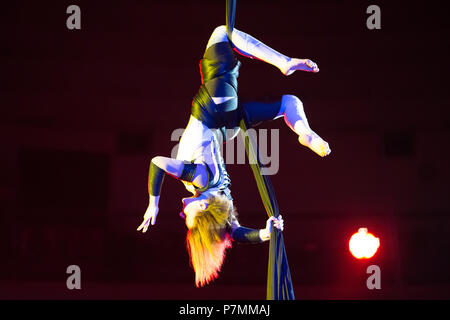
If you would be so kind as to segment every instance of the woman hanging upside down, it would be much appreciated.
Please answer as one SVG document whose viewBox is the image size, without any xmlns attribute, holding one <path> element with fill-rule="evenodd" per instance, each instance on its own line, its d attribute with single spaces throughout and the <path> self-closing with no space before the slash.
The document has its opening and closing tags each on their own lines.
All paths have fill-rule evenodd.
<svg viewBox="0 0 450 320">
<path fill-rule="evenodd" d="M 225 256 L 226 249 L 231 247 L 232 241 L 256 243 L 269 240 L 272 226 L 283 231 L 283 220 L 281 216 L 268 218 L 265 229 L 252 229 L 241 226 L 237 219 L 237 214 L 230 191 L 230 178 L 226 171 L 224 160 L 220 152 L 222 143 L 234 138 L 238 133 L 240 120 L 245 118 L 252 128 L 262 122 L 283 117 L 286 123 L 297 135 L 300 143 L 323 157 L 331 152 L 328 144 L 310 128 L 300 99 L 293 95 L 282 95 L 279 100 L 272 103 L 253 102 L 247 103 L 238 103 L 237 90 L 237 80 L 240 63 L 235 56 L 234 51 L 246 57 L 258 59 L 275 66 L 285 75 L 290 75 L 297 70 L 319 73 L 318 66 L 310 60 L 290 58 L 274 50 L 253 37 L 234 28 L 234 1 L 227 1 L 227 24 L 215 28 L 210 37 L 203 56 L 200 62 L 201 86 L 192 103 L 191 114 L 186 128 L 180 140 L 176 159 L 159 156 L 153 158 L 150 163 L 148 188 L 149 194 L 149 204 L 138 231 L 146 232 L 150 224 L 154 226 L 158 211 L 158 206 L 163 179 L 166 173 L 182 182 L 193 195 L 182 199 L 183 207 L 180 216 L 184 218 L 188 229 L 186 241 L 191 264 L 195 272 L 195 286 L 202 286 L 217 278 Z"/>
</svg>

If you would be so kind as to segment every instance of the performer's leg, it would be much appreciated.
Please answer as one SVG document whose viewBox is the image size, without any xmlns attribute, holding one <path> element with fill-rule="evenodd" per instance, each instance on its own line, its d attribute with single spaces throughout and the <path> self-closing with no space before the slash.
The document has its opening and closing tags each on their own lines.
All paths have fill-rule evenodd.
<svg viewBox="0 0 450 320">
<path fill-rule="evenodd" d="M 265 62 L 273 65 L 279 69 L 283 74 L 288 75 L 292 74 L 294 71 L 299 70 L 315 72 L 319 71 L 317 65 L 309 59 L 297 59 L 288 57 L 271 48 L 253 37 L 235 28 L 231 31 L 231 41 L 235 49 L 240 54 L 250 58 L 256 58 Z M 224 41 L 229 41 L 227 34 L 227 30 L 225 25 L 217 26 L 211 35 L 206 48 L 208 48 L 216 43 Z"/>
<path fill-rule="evenodd" d="M 284 116 L 285 123 L 296 133 L 300 136 L 298 139 L 300 143 L 323 157 L 330 154 L 331 150 L 327 142 L 325 141 L 310 128 L 306 115 L 304 111 L 303 104 L 299 98 L 293 95 L 283 95 L 280 110 L 277 117 Z"/>
<path fill-rule="evenodd" d="M 273 65 L 278 68 L 283 72 L 286 68 L 289 62 L 290 58 L 271 48 L 255 38 L 250 35 L 235 28 L 234 28 L 231 35 L 231 40 L 236 49 L 235 50 L 239 53 L 250 58 L 256 58 Z"/>
<path fill-rule="evenodd" d="M 304 111 L 303 105 L 299 98 L 293 95 L 283 95 L 281 99 L 275 102 L 270 103 L 258 102 L 251 102 L 243 103 L 242 106 L 248 120 L 250 126 L 254 127 L 263 121 L 271 120 L 284 117 L 285 122 L 299 137 L 298 139 L 301 144 L 309 148 L 316 153 L 323 157 L 327 155 L 331 152 L 328 143 L 315 133 L 310 127 Z"/>
<path fill-rule="evenodd" d="M 265 62 L 273 65 L 279 69 L 283 74 L 288 75 L 292 74 L 294 71 L 299 70 L 314 72 L 320 71 L 315 63 L 308 59 L 302 59 L 290 58 L 266 45 L 257 39 L 246 33 L 234 28 L 232 32 L 231 40 L 237 52 L 245 56 L 252 58 L 256 58 Z"/>
</svg>

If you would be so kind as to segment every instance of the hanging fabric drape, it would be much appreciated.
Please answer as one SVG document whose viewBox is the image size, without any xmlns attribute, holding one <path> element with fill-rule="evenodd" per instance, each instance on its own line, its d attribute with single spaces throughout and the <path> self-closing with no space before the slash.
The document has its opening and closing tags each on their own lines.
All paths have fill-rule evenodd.
<svg viewBox="0 0 450 320">
<path fill-rule="evenodd" d="M 276 228 L 272 228 L 269 250 L 268 272 L 267 281 L 267 294 L 266 296 L 268 300 L 295 300 L 291 277 L 286 254 L 282 232 Z M 248 122 L 244 113 L 243 118 L 240 122 L 241 134 L 244 140 L 247 156 L 253 172 L 264 207 L 269 217 L 272 216 L 278 217 L 279 213 L 278 206 L 272 185 L 268 175 L 262 175 L 257 145 L 247 134 Z M 235 24 L 236 0 L 226 0 L 226 29 L 228 37 L 231 42 L 231 34 Z"/>
<path fill-rule="evenodd" d="M 267 300 L 295 300 L 289 267 L 282 232 L 276 228 L 272 228 L 270 241 L 267 282 L 267 292 L 266 296 Z M 244 119 L 240 121 L 241 135 L 244 140 L 247 156 L 254 175 L 261 198 L 265 209 L 269 217 L 272 216 L 278 217 L 279 212 L 274 190 L 268 175 L 262 175 L 261 170 L 261 163 L 259 157 L 257 145 L 247 133 L 247 121 Z"/>
</svg>

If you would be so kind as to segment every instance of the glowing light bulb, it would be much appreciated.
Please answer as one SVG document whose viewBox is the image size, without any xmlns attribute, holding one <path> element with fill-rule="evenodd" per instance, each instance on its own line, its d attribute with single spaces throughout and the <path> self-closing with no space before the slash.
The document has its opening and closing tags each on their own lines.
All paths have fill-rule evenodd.
<svg viewBox="0 0 450 320">
<path fill-rule="evenodd" d="M 368 232 L 368 228 L 359 228 L 358 232 L 352 235 L 349 241 L 349 249 L 353 256 L 358 259 L 368 259 L 374 256 L 378 249 L 380 245 L 380 240 L 372 234 Z"/>
</svg>

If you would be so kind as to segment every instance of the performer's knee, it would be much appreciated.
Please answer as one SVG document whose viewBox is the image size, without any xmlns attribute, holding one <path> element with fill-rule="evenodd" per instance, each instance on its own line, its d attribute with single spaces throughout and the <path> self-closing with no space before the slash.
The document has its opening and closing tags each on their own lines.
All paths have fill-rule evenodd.
<svg viewBox="0 0 450 320">
<path fill-rule="evenodd" d="M 283 114 L 290 110 L 294 109 L 295 110 L 299 110 L 297 109 L 303 110 L 303 104 L 301 100 L 296 96 L 294 95 L 287 94 L 282 96 L 282 100 L 280 113 L 282 112 Z"/>
<path fill-rule="evenodd" d="M 218 26 L 214 29 L 213 34 L 221 35 L 223 35 L 221 36 L 226 35 L 226 27 L 225 25 L 222 25 Z"/>
<path fill-rule="evenodd" d="M 219 42 L 228 41 L 228 38 L 225 25 L 220 25 L 215 28 L 210 37 L 208 42 L 207 47 Z"/>
</svg>

